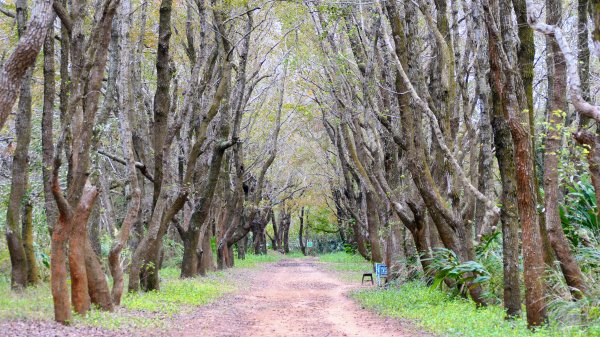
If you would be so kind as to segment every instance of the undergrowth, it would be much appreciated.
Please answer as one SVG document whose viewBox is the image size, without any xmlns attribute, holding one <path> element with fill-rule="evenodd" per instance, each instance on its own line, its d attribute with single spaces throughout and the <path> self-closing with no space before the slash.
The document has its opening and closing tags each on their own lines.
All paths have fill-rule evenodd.
<svg viewBox="0 0 600 337">
<path fill-rule="evenodd" d="M 524 336 L 547 337 L 569 336 L 571 337 L 600 336 L 600 326 L 592 327 L 585 330 L 579 327 L 560 326 L 556 325 L 539 329 L 535 333 L 529 330 L 525 320 L 521 318 L 510 321 L 504 319 L 505 314 L 502 307 L 494 305 L 477 309 L 471 301 L 451 296 L 446 292 L 432 289 L 419 282 L 410 282 L 395 288 L 358 290 L 350 295 L 367 308 L 374 310 L 386 316 L 411 319 L 419 326 L 432 332 L 445 336 L 459 336 L 472 337 L 487 336 L 491 337 Z"/>
</svg>

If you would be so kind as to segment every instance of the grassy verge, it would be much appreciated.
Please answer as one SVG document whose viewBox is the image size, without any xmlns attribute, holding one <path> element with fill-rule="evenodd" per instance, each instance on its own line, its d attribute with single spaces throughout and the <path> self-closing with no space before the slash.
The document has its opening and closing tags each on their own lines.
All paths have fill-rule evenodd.
<svg viewBox="0 0 600 337">
<path fill-rule="evenodd" d="M 525 320 L 521 319 L 510 321 L 504 320 L 504 310 L 499 306 L 492 306 L 485 308 L 477 309 L 472 302 L 461 298 L 452 297 L 447 293 L 437 290 L 432 290 L 422 283 L 418 282 L 411 282 L 387 289 L 370 287 L 352 292 L 351 296 L 366 308 L 373 310 L 385 316 L 412 320 L 419 327 L 442 336 L 481 337 L 479 336 L 494 337 L 528 336 L 535 337 L 553 337 L 566 336 L 571 337 L 600 336 L 600 327 L 591 327 L 585 330 L 579 327 L 560 326 L 556 325 L 541 329 L 534 333 L 527 329 Z M 320 261 L 330 264 L 333 270 L 337 271 L 342 278 L 360 282 L 361 271 L 369 270 L 371 264 L 360 256 L 343 253 L 335 253 L 319 256 Z"/>
<path fill-rule="evenodd" d="M 319 261 L 329 264 L 334 271 L 339 275 L 339 277 L 347 281 L 354 282 L 360 282 L 363 273 L 373 270 L 372 264 L 359 255 L 351 255 L 344 252 L 338 252 L 336 253 L 325 254 L 319 256 Z"/>
<path fill-rule="evenodd" d="M 221 271 L 210 273 L 205 277 L 198 277 L 190 279 L 179 279 L 180 270 L 176 268 L 165 268 L 160 271 L 161 281 L 161 291 L 156 291 L 127 294 L 123 296 L 121 307 L 113 312 L 109 312 L 93 309 L 84 317 L 75 317 L 73 323 L 77 326 L 93 326 L 108 329 L 123 329 L 132 331 L 136 329 L 156 329 L 167 328 L 172 322 L 171 318 L 177 315 L 184 314 L 199 306 L 205 305 L 234 290 L 234 286 L 227 277 L 225 272 Z M 10 290 L 10 281 L 5 278 L 0 278 L 0 320 L 26 319 L 31 320 L 53 320 L 53 307 L 50 287 L 49 283 L 43 283 L 36 287 L 27 288 L 22 292 L 17 293 Z M 265 263 L 276 262 L 284 258 L 296 257 L 297 253 L 286 256 L 269 251 L 269 255 L 260 256 L 248 254 L 246 260 L 236 260 L 236 267 L 247 268 L 253 268 Z"/>
<path fill-rule="evenodd" d="M 444 336 L 465 336 L 469 337 L 488 336 L 492 337 L 521 336 L 549 337 L 570 336 L 600 336 L 600 327 L 592 327 L 586 330 L 576 327 L 557 326 L 546 327 L 534 333 L 527 329 L 525 320 L 521 319 L 510 321 L 504 320 L 504 310 L 498 306 L 490 306 L 486 308 L 476 309 L 472 302 L 461 298 L 452 297 L 443 291 L 430 289 L 420 282 L 409 282 L 398 287 L 383 290 L 377 289 L 360 290 L 352 293 L 352 297 L 359 301 L 363 306 L 376 311 L 386 316 L 411 319 L 425 329 Z"/>
<path fill-rule="evenodd" d="M 95 326 L 110 329 L 132 329 L 156 327 L 166 327 L 167 323 L 166 319 L 178 314 L 184 313 L 194 308 L 208 303 L 233 290 L 233 285 L 229 284 L 222 273 L 212 273 L 207 278 L 179 279 L 179 270 L 171 268 L 161 270 L 162 285 L 160 291 L 134 293 L 124 295 L 121 307 L 114 312 L 105 312 L 100 310 L 92 309 L 86 317 L 75 317 L 74 321 L 75 325 L 82 325 Z M 0 285 L 0 293 L 7 295 L 0 297 L 0 320 L 19 319 L 52 320 L 53 316 L 52 298 L 49 284 L 45 283 L 36 287 L 28 288 L 20 293 L 10 292 L 10 284 L 3 281 Z"/>
<path fill-rule="evenodd" d="M 235 259 L 235 268 L 252 268 L 264 263 L 270 263 L 277 262 L 283 259 L 298 258 L 305 258 L 301 252 L 291 252 L 285 255 L 275 251 L 269 250 L 266 255 L 262 255 L 246 254 L 246 258 L 243 260 Z"/>
</svg>

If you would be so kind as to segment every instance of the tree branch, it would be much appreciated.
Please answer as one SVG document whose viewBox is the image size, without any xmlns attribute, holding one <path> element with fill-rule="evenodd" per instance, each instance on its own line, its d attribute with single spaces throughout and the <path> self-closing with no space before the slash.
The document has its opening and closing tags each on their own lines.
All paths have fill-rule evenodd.
<svg viewBox="0 0 600 337">
<path fill-rule="evenodd" d="M 1 6 L 0 7 L 0 13 L 1 13 L 9 17 L 14 18 L 16 17 L 16 14 L 6 9 Z"/>
<path fill-rule="evenodd" d="M 135 162 L 135 165 L 140 171 L 146 178 L 152 182 L 154 182 L 154 178 L 150 172 L 148 172 L 146 165 L 140 162 Z M 98 150 L 97 152 L 102 155 L 114 161 L 123 165 L 126 165 L 126 160 L 124 159 L 108 153 L 102 150 Z"/>
</svg>

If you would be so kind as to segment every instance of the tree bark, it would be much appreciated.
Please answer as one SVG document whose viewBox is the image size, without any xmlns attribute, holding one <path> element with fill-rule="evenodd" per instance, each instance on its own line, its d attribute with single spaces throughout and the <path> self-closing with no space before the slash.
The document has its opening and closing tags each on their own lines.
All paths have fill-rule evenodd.
<svg viewBox="0 0 600 337">
<path fill-rule="evenodd" d="M 504 277 L 503 294 L 504 306 L 508 318 L 520 316 L 521 310 L 519 263 L 519 221 L 516 192 L 517 188 L 516 175 L 516 168 L 514 156 L 514 146 L 507 123 L 504 118 L 501 97 L 492 82 L 492 89 L 493 115 L 491 119 L 494 136 L 495 153 L 498 163 L 502 188 L 500 201 L 502 205 L 500 217 L 502 224 L 503 248 L 503 273 Z"/>
<path fill-rule="evenodd" d="M 32 202 L 29 198 L 23 206 L 22 223 L 23 242 L 25 253 L 27 261 L 27 275 L 28 285 L 36 285 L 38 282 L 38 272 L 37 263 L 35 255 L 34 243 L 33 230 L 33 223 L 32 218 L 33 206 Z"/>
<path fill-rule="evenodd" d="M 52 234 L 52 229 L 56 223 L 58 211 L 52 193 L 52 163 L 54 155 L 53 130 L 54 105 L 56 90 L 55 83 L 54 34 L 54 28 L 51 26 L 44 42 L 44 66 L 43 70 L 44 78 L 44 98 L 41 129 L 42 137 L 42 170 L 46 221 L 50 234 Z"/>
<path fill-rule="evenodd" d="M 168 129 L 168 116 L 170 109 L 170 96 L 171 71 L 169 66 L 170 52 L 171 22 L 172 0 L 161 0 L 159 12 L 159 25 L 156 66 L 157 72 L 157 85 L 154 100 L 154 121 L 152 126 L 153 132 L 154 166 L 154 178 L 153 207 L 155 207 L 158 200 L 162 185 L 163 177 L 163 167 L 164 145 Z"/>
<path fill-rule="evenodd" d="M 507 17 L 502 17 L 502 36 L 491 22 L 498 21 L 501 6 L 507 6 L 504 0 L 500 6 L 496 0 L 485 0 L 484 7 L 489 37 L 489 55 L 491 63 L 491 75 L 495 89 L 501 94 L 503 113 L 504 117 L 507 121 L 515 147 L 515 154 L 517 189 L 517 203 L 522 226 L 522 241 L 524 265 L 524 274 L 526 291 L 525 295 L 528 325 L 531 327 L 546 324 L 546 309 L 543 277 L 545 266 L 542 254 L 542 241 L 538 219 L 536 197 L 534 186 L 532 150 L 529 130 L 527 116 L 519 112 L 527 107 L 526 102 L 518 102 L 519 81 L 519 77 L 511 69 L 511 63 L 508 59 L 513 59 L 516 54 L 516 44 L 512 39 L 509 32 L 513 30 L 512 21 Z"/>
<path fill-rule="evenodd" d="M 305 256 L 307 255 L 303 237 L 304 225 L 304 207 L 302 207 L 299 216 L 299 243 L 302 254 Z"/>
<path fill-rule="evenodd" d="M 550 242 L 558 260 L 567 284 L 573 296 L 577 299 L 581 299 L 586 290 L 583 275 L 571 251 L 569 242 L 563 232 L 559 210 L 559 177 L 558 173 L 559 159 L 558 153 L 561 149 L 562 129 L 564 125 L 567 108 L 566 95 L 567 88 L 566 83 L 566 61 L 554 39 L 549 38 L 548 52 L 551 53 L 549 59 L 553 63 L 547 67 L 553 66 L 553 80 L 549 82 L 549 105 L 547 113 L 547 125 L 544 162 L 544 195 L 546 224 Z M 560 0 L 546 0 L 547 18 L 547 23 L 551 25 L 559 25 L 562 13 L 562 6 Z"/>
<path fill-rule="evenodd" d="M 369 239 L 371 246 L 371 261 L 375 263 L 383 263 L 383 258 L 380 239 L 379 235 L 379 231 L 380 227 L 379 220 L 377 204 L 375 200 L 372 192 L 367 192 L 367 219 L 368 227 Z"/>
<path fill-rule="evenodd" d="M 55 14 L 52 8 L 53 0 L 43 0 L 41 1 L 36 1 L 31 13 L 31 19 L 27 24 L 27 28 L 20 37 L 19 41 L 13 52 L 0 70 L 0 130 L 2 129 L 17 98 L 18 91 L 27 72 L 34 64 L 37 57 L 42 48 L 49 26 L 54 20 Z"/>
<path fill-rule="evenodd" d="M 116 239 L 110 250 L 108 258 L 110 272 L 113 279 L 113 284 L 111 292 L 112 303 L 118 307 L 120 304 L 124 286 L 123 275 L 123 271 L 121 266 L 120 255 L 128 240 L 132 227 L 137 221 L 141 204 L 141 190 L 139 186 L 133 144 L 133 134 L 130 121 L 134 112 L 133 95 L 132 91 L 133 85 L 129 80 L 129 76 L 133 74 L 132 70 L 129 66 L 128 60 L 131 55 L 131 46 L 129 38 L 129 29 L 131 22 L 129 13 L 130 7 L 130 2 L 125 0 L 122 8 L 124 21 L 121 25 L 121 30 L 123 50 L 123 66 L 121 70 L 121 98 L 119 114 L 120 128 L 122 139 L 122 146 L 127 162 L 127 170 L 131 192 L 126 214 Z"/>
<path fill-rule="evenodd" d="M 32 100 L 31 93 L 31 83 L 33 68 L 28 68 L 22 80 L 20 87 L 19 100 L 15 125 L 16 131 L 16 140 L 17 144 L 14 152 L 12 164 L 10 193 L 6 216 L 7 221 L 6 230 L 6 236 L 11 262 L 11 289 L 21 289 L 27 287 L 28 273 L 27 259 L 21 229 L 21 214 L 22 206 L 25 201 L 29 178 L 29 147 L 31 135 Z M 27 0 L 17 0 L 16 5 L 16 16 L 20 40 L 25 38 L 27 14 Z M 0 104 L 4 103 L 1 98 L 2 92 L 0 86 Z"/>
</svg>

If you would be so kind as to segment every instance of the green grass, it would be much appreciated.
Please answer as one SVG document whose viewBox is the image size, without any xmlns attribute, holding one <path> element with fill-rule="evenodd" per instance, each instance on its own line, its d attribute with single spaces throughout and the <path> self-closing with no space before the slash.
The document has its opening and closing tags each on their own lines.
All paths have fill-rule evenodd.
<svg viewBox="0 0 600 337">
<path fill-rule="evenodd" d="M 195 307 L 203 305 L 215 300 L 235 288 L 224 277 L 224 272 L 211 273 L 206 277 L 200 277 L 188 279 L 179 279 L 179 269 L 167 268 L 160 271 L 162 281 L 160 291 L 128 293 L 123 296 L 122 306 L 114 312 L 107 312 L 95 309 L 90 310 L 86 317 L 74 316 L 75 325 L 95 326 L 107 329 L 122 329 L 131 330 L 143 328 L 163 328 L 168 326 L 168 319 L 174 315 L 191 310 Z M 9 282 L 1 281 L 0 286 L 0 310 L 0 320 L 17 319 L 53 320 L 53 311 L 52 298 L 49 284 L 45 283 L 35 287 L 28 288 L 19 293 L 11 291 Z"/>
<path fill-rule="evenodd" d="M 246 254 L 246 258 L 243 260 L 236 259 L 234 267 L 239 268 L 251 268 L 264 263 L 271 263 L 276 262 L 282 259 L 291 256 L 287 255 L 283 255 L 277 252 L 269 251 L 267 255 L 262 255 Z"/>
<path fill-rule="evenodd" d="M 304 256 L 301 251 L 292 251 L 284 256 L 287 258 L 307 258 L 307 256 Z"/>
<path fill-rule="evenodd" d="M 493 306 L 477 309 L 472 302 L 461 298 L 453 298 L 448 294 L 439 290 L 433 290 L 418 282 L 410 282 L 398 287 L 384 290 L 378 289 L 359 290 L 350 295 L 365 307 L 376 311 L 385 316 L 410 319 L 422 328 L 444 336 L 454 336 L 477 337 L 481 336 L 494 337 L 526 336 L 547 337 L 569 336 L 573 337 L 594 336 L 600 336 L 600 327 L 592 327 L 586 331 L 576 327 L 566 327 L 552 326 L 541 329 L 535 333 L 528 330 L 525 320 L 521 319 L 510 321 L 504 320 L 504 310 L 499 306 Z"/>
<path fill-rule="evenodd" d="M 452 297 L 447 293 L 439 290 L 432 290 L 420 282 L 410 282 L 400 286 L 387 289 L 377 288 L 362 289 L 351 293 L 351 297 L 357 300 L 360 304 L 385 316 L 408 319 L 423 329 L 444 336 L 479 337 L 510 337 L 521 336 L 544 337 L 558 337 L 566 336 L 571 337 L 596 336 L 600 337 L 600 327 L 596 326 L 586 329 L 576 327 L 560 326 L 556 323 L 552 326 L 541 329 L 534 333 L 529 330 L 524 319 L 519 319 L 512 321 L 505 321 L 503 308 L 499 306 L 490 306 L 486 308 L 477 309 L 471 301 L 460 298 Z M 372 265 L 359 255 L 352 255 L 342 252 L 320 255 L 319 260 L 330 265 L 332 269 L 336 271 L 340 277 L 349 281 L 359 281 L 363 271 L 369 271 Z"/>
<path fill-rule="evenodd" d="M 371 262 L 365 260 L 362 256 L 358 255 L 353 255 L 343 252 L 338 252 L 334 253 L 326 254 L 319 256 L 319 260 L 322 262 L 330 263 L 334 270 L 345 272 L 353 272 L 360 273 L 360 275 L 357 274 L 359 279 L 363 272 L 367 272 L 373 269 Z"/>
<path fill-rule="evenodd" d="M 161 286 L 160 291 L 156 291 L 135 293 L 129 293 L 123 299 L 122 307 L 132 310 L 165 314 L 176 314 L 196 306 L 204 305 L 233 290 L 233 286 L 229 285 L 220 277 L 214 277 L 212 278 L 172 279 L 165 280 Z"/>
<path fill-rule="evenodd" d="M 11 291 L 10 286 L 10 280 L 0 280 L 0 320 L 13 319 L 47 319 L 53 316 L 53 308 L 51 292 L 49 284 L 45 283 L 35 287 L 30 287 L 20 292 Z"/>
</svg>

